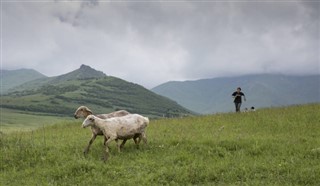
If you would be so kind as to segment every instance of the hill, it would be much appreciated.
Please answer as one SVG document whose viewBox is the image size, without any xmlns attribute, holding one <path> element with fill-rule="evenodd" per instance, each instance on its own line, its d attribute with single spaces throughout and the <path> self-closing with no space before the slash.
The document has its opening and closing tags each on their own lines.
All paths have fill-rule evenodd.
<svg viewBox="0 0 320 186">
<path fill-rule="evenodd" d="M 173 100 L 177 101 L 177 103 L 193 111 L 204 114 L 220 112 L 228 112 L 234 110 L 233 100 L 231 94 L 240 86 L 245 94 L 248 101 L 243 103 L 242 108 L 253 106 L 257 108 L 266 107 L 274 107 L 298 104 L 320 102 L 320 75 L 302 76 L 290 76 L 271 74 L 264 74 L 262 75 L 251 75 L 235 77 L 204 79 L 193 81 L 188 81 L 180 82 L 174 81 L 162 84 L 152 89 L 155 93 L 168 97 Z"/>
<path fill-rule="evenodd" d="M 59 76 L 53 77 L 47 77 L 41 78 L 31 81 L 26 82 L 20 86 L 16 86 L 9 90 L 8 93 L 13 92 L 29 90 L 36 89 L 44 85 L 55 84 L 56 84 L 60 82 L 64 82 L 70 80 L 80 80 L 92 78 L 102 78 L 107 76 L 103 73 L 103 72 L 95 70 L 89 66 L 85 65 L 82 64 L 79 69 L 73 71 Z"/>
<path fill-rule="evenodd" d="M 191 114 L 191 112 L 169 99 L 154 93 L 137 84 L 131 83 L 115 77 L 107 76 L 101 72 L 95 70 L 88 66 L 82 65 L 79 69 L 63 75 L 54 77 L 40 79 L 26 83 L 14 89 L 15 91 L 2 96 L 1 108 L 12 109 L 29 112 L 34 112 L 45 113 L 49 115 L 53 115 L 72 116 L 76 108 L 82 105 L 86 105 L 95 112 L 106 113 L 121 109 L 125 109 L 130 112 L 144 114 L 153 117 L 186 115 Z"/>
<path fill-rule="evenodd" d="M 62 82 L 70 80 L 77 80 L 93 78 L 103 78 L 107 76 L 103 73 L 104 72 L 98 71 L 94 69 L 89 66 L 82 64 L 79 69 L 76 70 L 66 74 L 59 76 L 56 77 L 49 82 L 50 83 L 55 83 Z"/>
<path fill-rule="evenodd" d="M 0 185 L 318 185 L 320 181 L 320 169 L 319 165 L 320 155 L 319 104 L 267 109 L 262 109 L 255 112 L 237 114 L 232 113 L 180 118 L 151 120 L 147 128 L 148 146 L 141 144 L 140 149 L 136 149 L 133 140 L 128 140 L 121 153 L 118 153 L 114 141 L 110 145 L 110 157 L 107 163 L 103 163 L 100 158 L 103 153 L 103 137 L 98 137 L 94 142 L 88 155 L 84 157 L 82 151 L 87 144 L 91 136 L 90 129 L 81 129 L 79 121 L 60 122 L 53 126 L 43 127 L 30 132 L 19 132 L 8 134 L 0 134 Z"/>
<path fill-rule="evenodd" d="M 36 79 L 45 78 L 46 76 L 32 69 L 27 69 L 9 70 L 5 70 L 1 69 L 0 72 L 0 81 L 2 82 L 1 85 L 0 94 L 4 94 L 8 92 L 11 88 L 21 85 L 29 81 L 36 80 Z"/>
</svg>

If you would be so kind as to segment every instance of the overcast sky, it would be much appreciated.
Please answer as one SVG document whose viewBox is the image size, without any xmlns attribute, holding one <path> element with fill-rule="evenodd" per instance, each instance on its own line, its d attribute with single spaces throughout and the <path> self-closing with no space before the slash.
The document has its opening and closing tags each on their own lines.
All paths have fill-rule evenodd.
<svg viewBox="0 0 320 186">
<path fill-rule="evenodd" d="M 149 88 L 171 80 L 193 80 L 198 79 L 261 73 L 277 73 L 297 75 L 320 74 L 320 3 L 316 1 L 249 1 L 244 0 L 222 1 L 140 1 L 40 1 L 20 1 L 1 0 L 1 68 L 9 70 L 23 68 L 32 68 L 47 76 L 54 76 L 63 74 L 79 68 L 83 64 L 88 65 L 109 75 L 115 76 L 131 82 L 137 83 Z"/>
</svg>

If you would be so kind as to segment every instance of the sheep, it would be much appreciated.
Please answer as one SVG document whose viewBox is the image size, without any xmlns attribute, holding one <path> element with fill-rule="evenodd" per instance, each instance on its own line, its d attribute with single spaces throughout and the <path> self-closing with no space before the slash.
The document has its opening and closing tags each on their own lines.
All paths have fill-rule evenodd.
<svg viewBox="0 0 320 186">
<path fill-rule="evenodd" d="M 81 118 L 85 118 L 89 115 L 94 113 L 87 107 L 85 106 L 81 106 L 75 111 L 74 115 L 75 119 Z M 95 115 L 98 117 L 103 119 L 107 119 L 107 118 L 123 116 L 129 114 L 130 114 L 130 113 L 124 110 L 118 110 L 120 111 L 116 111 L 108 114 L 103 114 Z"/>
<path fill-rule="evenodd" d="M 87 147 L 85 148 L 83 152 L 85 156 L 88 152 L 90 147 L 98 135 L 103 135 L 102 131 L 98 128 L 94 126 L 91 127 L 92 135 Z M 81 118 L 85 118 L 89 115 L 94 113 L 87 107 L 85 106 L 81 106 L 75 111 L 74 116 L 76 119 Z M 107 114 L 103 114 L 95 115 L 98 117 L 102 119 L 106 119 L 109 118 L 122 116 L 130 114 L 130 113 L 124 110 L 120 110 Z M 126 142 L 124 139 L 121 145 L 121 148 L 124 148 L 123 147 Z M 104 145 L 105 143 L 107 139 L 104 139 Z"/>
<path fill-rule="evenodd" d="M 108 160 L 109 154 L 109 143 L 115 140 L 118 148 L 118 152 L 120 152 L 121 148 L 118 143 L 118 139 L 122 139 L 124 140 L 133 138 L 138 148 L 141 139 L 141 137 L 146 145 L 147 141 L 145 130 L 149 123 L 149 119 L 138 114 L 130 114 L 121 117 L 117 117 L 105 119 L 98 118 L 98 117 L 93 115 L 89 115 L 83 122 L 82 127 L 85 128 L 89 126 L 93 126 L 97 127 L 102 131 L 104 135 L 107 140 L 105 144 L 106 149 L 104 155 L 104 161 Z M 139 140 L 137 141 L 136 139 L 139 135 Z"/>
</svg>

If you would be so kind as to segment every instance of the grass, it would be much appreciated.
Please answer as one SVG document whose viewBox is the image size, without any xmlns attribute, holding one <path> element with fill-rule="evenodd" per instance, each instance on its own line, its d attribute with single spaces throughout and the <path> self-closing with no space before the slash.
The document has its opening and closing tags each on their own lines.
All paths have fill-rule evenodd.
<svg viewBox="0 0 320 186">
<path fill-rule="evenodd" d="M 130 185 L 287 185 L 317 185 L 320 181 L 320 137 L 320 104 L 306 105 L 258 110 L 257 112 L 243 113 L 232 113 L 202 116 L 171 119 L 151 120 L 147 130 L 148 140 L 148 146 L 141 145 L 140 149 L 136 149 L 132 140 L 127 142 L 122 152 L 118 153 L 113 142 L 111 146 L 111 156 L 105 164 L 101 159 L 103 152 L 102 137 L 98 137 L 93 144 L 87 157 L 83 156 L 82 151 L 90 139 L 90 130 L 80 128 L 81 121 L 65 121 L 57 124 L 39 128 L 30 132 L 12 132 L 8 134 L 2 134 L 0 144 L 1 151 L 0 168 L 0 185 Z"/>
<path fill-rule="evenodd" d="M 1 108 L 0 111 L 1 123 L 0 128 L 0 132 L 5 133 L 9 133 L 19 131 L 31 131 L 37 129 L 37 128 L 55 124 L 66 120 L 72 120 L 72 118 L 70 117 L 61 117 L 44 115 L 40 113 L 31 113 L 14 110 Z"/>
</svg>

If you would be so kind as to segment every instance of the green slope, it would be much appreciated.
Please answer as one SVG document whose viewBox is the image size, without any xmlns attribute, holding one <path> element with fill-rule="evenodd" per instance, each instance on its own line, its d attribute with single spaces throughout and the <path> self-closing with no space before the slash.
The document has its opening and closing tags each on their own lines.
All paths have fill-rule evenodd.
<svg viewBox="0 0 320 186">
<path fill-rule="evenodd" d="M 320 181 L 320 137 L 319 123 L 320 117 L 320 104 L 268 109 L 262 109 L 255 112 L 237 114 L 233 113 L 170 119 L 151 120 L 147 129 L 148 147 L 141 144 L 140 149 L 136 149 L 133 140 L 128 140 L 120 154 L 117 150 L 114 141 L 110 145 L 110 159 L 105 163 L 100 159 L 104 151 L 103 138 L 98 136 L 88 155 L 84 157 L 82 151 L 87 144 L 91 136 L 90 129 L 81 129 L 81 121 L 62 122 L 49 127 L 43 127 L 31 132 L 19 132 L 7 134 L 0 134 L 0 185 L 209 185 L 319 185 Z"/>
<path fill-rule="evenodd" d="M 139 85 L 125 81 L 115 77 L 107 76 L 87 66 L 82 65 L 79 69 L 64 75 L 31 82 L 23 88 L 19 87 L 16 91 L 2 97 L 1 107 L 6 108 L 24 111 L 45 113 L 51 115 L 56 115 L 71 116 L 78 107 L 82 105 L 86 105 L 96 113 L 106 113 L 121 109 L 127 110 L 130 112 L 144 114 L 153 117 L 160 117 L 165 116 L 172 117 L 191 114 L 190 112 L 175 102 L 152 92 Z"/>
<path fill-rule="evenodd" d="M 79 69 L 73 71 L 59 76 L 51 77 L 45 77 L 26 82 L 20 86 L 16 86 L 8 91 L 8 93 L 20 91 L 31 90 L 36 89 L 44 85 L 57 84 L 60 82 L 65 82 L 71 80 L 79 80 L 93 78 L 99 78 L 106 77 L 106 76 L 103 72 L 99 71 L 97 71 L 89 66 L 83 65 L 81 65 Z"/>
</svg>

